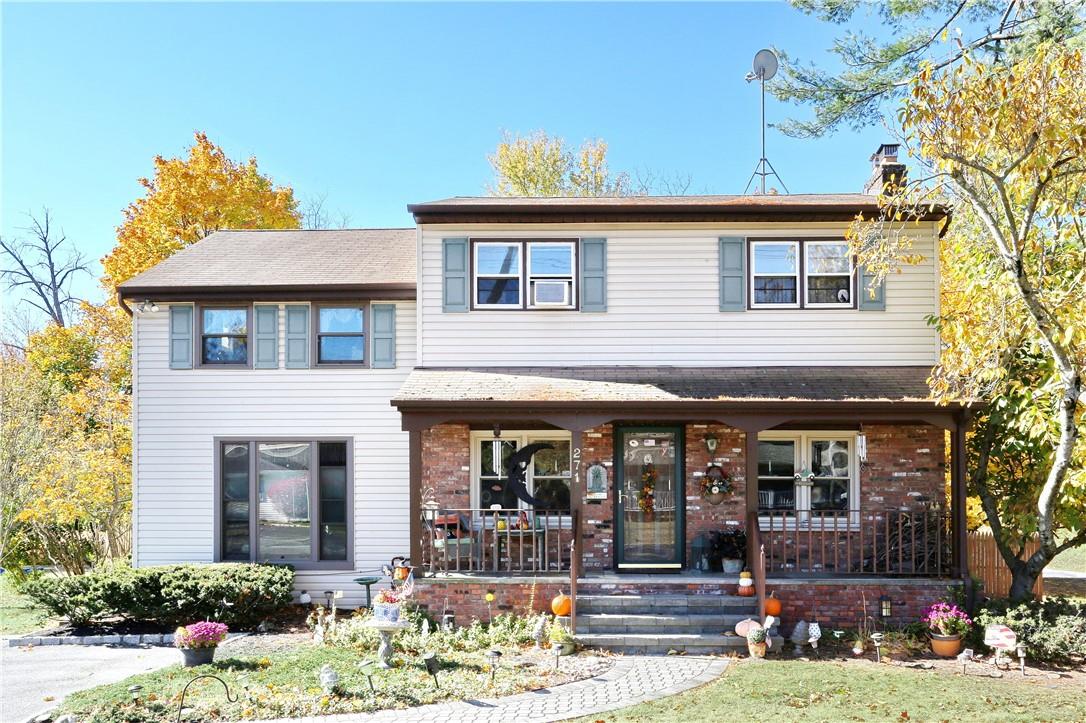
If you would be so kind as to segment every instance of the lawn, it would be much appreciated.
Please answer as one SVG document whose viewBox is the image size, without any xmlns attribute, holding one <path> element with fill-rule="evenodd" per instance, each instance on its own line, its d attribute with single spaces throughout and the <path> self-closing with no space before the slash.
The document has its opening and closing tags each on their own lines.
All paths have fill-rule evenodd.
<svg viewBox="0 0 1086 723">
<path fill-rule="evenodd" d="M 229 647 L 219 649 L 215 664 L 185 670 L 177 665 L 70 695 L 61 706 L 61 711 L 77 713 L 81 723 L 103 723 L 123 720 L 134 723 L 173 721 L 176 717 L 182 688 L 198 674 L 209 673 L 222 677 L 240 700 L 236 703 L 227 702 L 221 683 L 207 678 L 193 685 L 185 699 L 185 707 L 194 709 L 187 719 L 204 721 L 307 716 L 407 707 L 442 701 L 511 695 L 529 689 L 558 684 L 583 676 L 568 673 L 579 664 L 569 659 L 564 671 L 554 672 L 550 653 L 506 648 L 492 687 L 489 670 L 481 652 L 438 651 L 443 665 L 438 677 L 440 688 L 436 688 L 419 656 L 405 654 L 402 666 L 388 670 L 373 670 L 374 697 L 358 664 L 360 660 L 373 658 L 372 654 L 310 643 L 268 653 L 264 656 L 230 656 Z M 318 676 L 323 664 L 331 664 L 340 676 L 340 690 L 328 696 L 320 688 Z M 142 685 L 142 701 L 133 705 L 129 688 L 134 685 Z M 541 664 L 518 667 L 533 660 Z M 579 663 L 590 662 L 578 655 Z"/>
<path fill-rule="evenodd" d="M 29 598 L 17 592 L 9 574 L 0 575 L 0 635 L 12 635 L 32 632 L 43 627 L 49 619 L 49 613 Z"/>
<path fill-rule="evenodd" d="M 719 680 L 700 688 L 662 700 L 582 719 L 582 723 L 622 721 L 664 722 L 714 720 L 725 716 L 731 720 L 850 721 L 1079 721 L 1086 720 L 1086 696 L 1074 685 L 1049 681 L 1031 683 L 878 665 L 864 661 L 816 662 L 786 660 L 736 661 Z"/>
<path fill-rule="evenodd" d="M 1086 573 L 1086 546 L 1079 546 L 1065 551 L 1054 558 L 1048 567 L 1052 569 L 1056 569 Z"/>
</svg>

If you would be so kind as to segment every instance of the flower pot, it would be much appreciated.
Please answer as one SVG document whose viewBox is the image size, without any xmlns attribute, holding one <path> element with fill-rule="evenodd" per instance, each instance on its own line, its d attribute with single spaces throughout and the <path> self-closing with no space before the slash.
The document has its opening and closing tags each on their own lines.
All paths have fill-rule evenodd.
<svg viewBox="0 0 1086 723">
<path fill-rule="evenodd" d="M 741 572 L 744 564 L 742 560 L 736 559 L 728 559 L 726 558 L 722 560 L 723 570 L 724 573 L 735 574 Z"/>
<path fill-rule="evenodd" d="M 759 642 L 754 642 L 747 640 L 748 647 L 748 651 L 751 658 L 764 658 L 766 654 L 767 644 L 765 641 Z"/>
<path fill-rule="evenodd" d="M 933 632 L 929 633 L 932 651 L 937 655 L 943 657 L 954 657 L 958 655 L 961 650 L 962 637 L 960 634 L 949 636 L 940 635 Z"/>
<path fill-rule="evenodd" d="M 560 651 L 559 654 L 563 656 L 572 654 L 575 650 L 575 642 L 566 642 L 562 643 L 556 642 L 552 642 L 551 645 L 552 649 L 556 649 Z"/>
<path fill-rule="evenodd" d="M 387 603 L 373 603 L 373 616 L 374 620 L 388 622 L 398 622 L 400 617 L 400 605 Z"/>
<path fill-rule="evenodd" d="M 183 667 L 189 668 L 212 663 L 214 658 L 216 647 L 204 647 L 202 648 L 179 648 L 183 661 Z"/>
<path fill-rule="evenodd" d="M 719 505 L 725 500 L 726 496 L 722 491 L 717 493 L 710 493 L 704 496 L 704 499 L 708 502 L 713 505 Z"/>
</svg>

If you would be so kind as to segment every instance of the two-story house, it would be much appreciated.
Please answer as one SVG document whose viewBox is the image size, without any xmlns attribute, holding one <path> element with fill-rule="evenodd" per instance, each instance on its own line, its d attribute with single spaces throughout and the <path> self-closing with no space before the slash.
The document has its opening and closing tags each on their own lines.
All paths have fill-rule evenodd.
<svg viewBox="0 0 1086 723">
<path fill-rule="evenodd" d="M 135 322 L 136 563 L 260 559 L 296 565 L 299 589 L 343 589 L 358 603 L 349 579 L 404 554 L 416 568 L 418 597 L 435 613 L 453 611 L 462 619 L 486 614 L 489 592 L 497 609 L 514 609 L 576 586 L 583 635 L 604 645 L 654 619 L 610 620 L 606 612 L 626 597 L 670 593 L 666 604 L 734 597 L 739 574 L 720 571 L 719 533 L 745 531 L 744 565 L 754 574 L 757 605 L 771 592 L 783 600 L 785 617 L 851 625 L 866 615 L 905 621 L 967 575 L 964 539 L 964 405 L 939 406 L 930 399 L 926 379 L 939 354 L 939 337 L 927 318 L 938 311 L 937 237 L 949 219 L 937 208 L 908 230 L 922 260 L 876 286 L 852 256 L 843 235 L 855 215 L 879 212 L 874 194 L 598 198 L 459 198 L 410 205 L 415 230 L 218 232 L 123 285 L 120 295 L 142 309 Z M 886 146 L 874 158 L 876 180 L 899 165 Z M 659 638 L 625 636 L 626 648 L 656 650 Z M 725 646 L 714 636 L 694 634 L 689 649 Z"/>
</svg>

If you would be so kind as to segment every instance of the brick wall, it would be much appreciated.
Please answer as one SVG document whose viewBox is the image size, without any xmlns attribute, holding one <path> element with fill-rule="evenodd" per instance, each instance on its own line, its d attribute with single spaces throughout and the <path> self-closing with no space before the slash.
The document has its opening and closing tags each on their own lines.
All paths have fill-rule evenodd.
<svg viewBox="0 0 1086 723">
<path fill-rule="evenodd" d="M 442 424 L 422 432 L 422 464 L 423 502 L 430 496 L 441 506 L 449 508 L 470 507 L 470 427 L 465 424 Z"/>
<path fill-rule="evenodd" d="M 958 584 L 944 579 L 903 581 L 899 583 L 889 582 L 850 584 L 811 581 L 771 582 L 767 583 L 767 594 L 774 593 L 782 602 L 781 631 L 787 637 L 798 620 L 817 621 L 823 626 L 823 636 L 829 636 L 828 626 L 855 630 L 865 616 L 864 602 L 866 598 L 866 616 L 873 619 L 876 625 L 890 624 L 897 627 L 918 620 L 926 607 L 946 597 L 948 585 Z M 885 594 L 891 599 L 892 615 L 889 619 L 881 619 L 879 597 Z"/>
<path fill-rule="evenodd" d="M 533 585 L 531 578 L 515 582 L 508 579 L 496 581 L 462 579 L 452 580 L 440 579 L 422 579 L 417 581 L 413 598 L 422 607 L 439 620 L 445 608 L 455 614 L 457 625 L 468 625 L 474 620 L 488 621 L 490 612 L 495 616 L 504 613 L 526 615 L 532 612 L 550 612 L 550 601 L 560 592 L 569 593 L 569 584 L 554 581 L 538 582 Z M 496 597 L 489 610 L 485 597 L 489 591 Z"/>
<path fill-rule="evenodd" d="M 919 496 L 925 496 L 934 502 L 945 500 L 946 474 L 946 447 L 944 429 L 922 424 L 918 425 L 864 425 L 867 441 L 867 461 L 861 469 L 861 508 L 913 508 Z"/>
<path fill-rule="evenodd" d="M 609 471 L 611 483 L 606 500 L 586 500 L 582 508 L 583 514 L 583 537 L 584 567 L 586 571 L 609 570 L 613 568 L 614 523 L 613 516 L 615 470 L 613 466 L 613 426 L 606 425 L 586 431 L 582 438 L 582 470 L 594 463 L 603 463 Z"/>
<path fill-rule="evenodd" d="M 693 557 L 692 546 L 696 538 L 701 534 L 745 525 L 745 434 L 737 429 L 720 425 L 689 424 L 685 427 L 686 521 L 686 558 L 688 567 L 694 567 L 697 562 Z M 702 475 L 710 463 L 715 463 L 734 479 L 734 492 L 718 505 L 713 505 L 702 498 L 700 488 Z M 705 445 L 705 438 L 711 435 L 719 439 L 715 454 L 710 454 Z"/>
</svg>

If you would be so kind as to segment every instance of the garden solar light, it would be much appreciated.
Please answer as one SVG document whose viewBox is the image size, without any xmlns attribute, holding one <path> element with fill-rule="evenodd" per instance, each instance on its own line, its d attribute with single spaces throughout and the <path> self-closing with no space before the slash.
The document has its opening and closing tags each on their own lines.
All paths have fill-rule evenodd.
<svg viewBox="0 0 1086 723">
<path fill-rule="evenodd" d="M 324 594 L 326 603 L 326 608 L 331 608 L 334 594 L 333 591 L 327 590 L 322 594 Z"/>
<path fill-rule="evenodd" d="M 129 695 L 133 702 L 139 703 L 142 687 L 143 686 L 136 684 L 138 685 L 133 685 L 128 688 Z"/>
<path fill-rule="evenodd" d="M 559 668 L 559 662 L 562 655 L 562 651 L 561 647 L 552 647 L 551 651 L 554 656 L 555 660 L 555 670 L 557 671 Z"/>
<path fill-rule="evenodd" d="M 1025 670 L 1026 648 L 1023 643 L 1019 643 L 1016 647 L 1016 654 L 1019 659 L 1021 675 L 1025 676 Z"/>
<path fill-rule="evenodd" d="M 870 636 L 876 651 L 876 662 L 881 662 L 881 645 L 884 637 L 883 633 L 875 632 Z"/>
<path fill-rule="evenodd" d="M 375 697 L 376 695 L 375 689 L 372 680 L 372 673 L 371 668 L 373 664 L 373 660 L 366 660 L 358 663 L 358 665 L 362 672 L 366 677 L 371 694 Z"/>
<path fill-rule="evenodd" d="M 491 685 L 493 685 L 495 681 L 496 670 L 498 661 L 503 654 L 499 651 L 491 649 L 484 654 L 489 661 L 490 669 Z"/>
<path fill-rule="evenodd" d="M 440 688 L 437 675 L 440 668 L 440 663 L 434 652 L 429 652 L 423 655 L 423 660 L 425 664 L 427 671 L 433 679 L 434 683 L 436 689 Z"/>
</svg>

